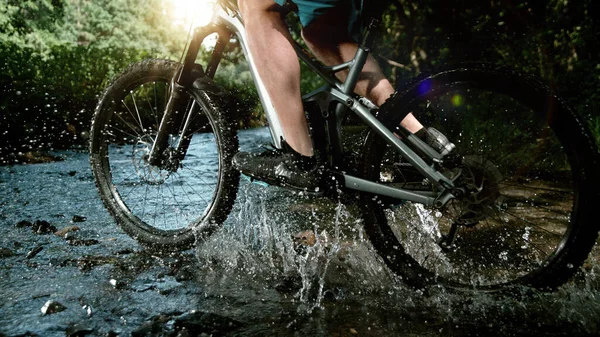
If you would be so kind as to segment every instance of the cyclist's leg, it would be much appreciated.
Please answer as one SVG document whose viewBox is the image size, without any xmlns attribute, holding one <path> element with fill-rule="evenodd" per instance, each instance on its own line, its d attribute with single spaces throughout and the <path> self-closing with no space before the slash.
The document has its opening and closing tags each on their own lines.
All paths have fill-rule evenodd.
<svg viewBox="0 0 600 337">
<path fill-rule="evenodd" d="M 330 9 L 323 14 L 315 18 L 303 29 L 302 34 L 305 41 L 314 54 L 323 62 L 328 65 L 340 64 L 353 58 L 357 49 L 357 45 L 351 38 L 348 30 L 349 8 L 346 2 L 341 2 L 342 4 L 335 8 Z M 367 97 L 380 107 L 394 92 L 394 88 L 384 75 L 374 58 L 370 56 L 365 65 L 360 79 L 356 86 L 355 91 L 359 94 Z M 401 123 L 405 128 L 414 133 L 420 130 L 424 126 L 410 113 Z M 346 77 L 346 72 L 341 72 L 337 74 L 342 80 Z"/>
<path fill-rule="evenodd" d="M 313 156 L 313 149 L 301 100 L 300 83 L 300 68 L 298 59 L 290 42 L 291 36 L 279 10 L 282 8 L 272 0 L 239 0 L 238 4 L 245 23 L 249 47 L 261 78 L 270 96 L 282 127 L 286 142 L 297 152 L 306 156 Z"/>
</svg>

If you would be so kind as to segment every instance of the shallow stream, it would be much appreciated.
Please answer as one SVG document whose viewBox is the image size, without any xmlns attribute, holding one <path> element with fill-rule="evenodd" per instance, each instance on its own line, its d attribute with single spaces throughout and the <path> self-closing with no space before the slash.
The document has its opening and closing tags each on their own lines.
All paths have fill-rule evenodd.
<svg viewBox="0 0 600 337">
<path fill-rule="evenodd" d="M 570 283 L 550 294 L 522 287 L 500 294 L 464 291 L 458 292 L 436 287 L 423 291 L 407 287 L 386 269 L 363 236 L 361 225 L 349 218 L 343 204 L 299 196 L 281 189 L 242 182 L 234 210 L 223 228 L 195 249 L 169 256 L 158 256 L 146 251 L 119 229 L 101 204 L 92 179 L 86 152 L 67 151 L 56 154 L 66 159 L 54 163 L 0 167 L 0 294 L 0 336 L 152 336 L 176 336 L 186 329 L 190 335 L 281 336 L 355 336 L 522 335 L 600 335 L 600 262 L 594 257 L 588 259 L 583 270 Z M 265 128 L 241 132 L 240 139 L 243 149 L 251 149 L 268 140 Z M 42 314 L 42 307 L 50 301 L 62 305 L 53 313 Z M 51 233 L 64 229 L 60 236 Z M 597 246 L 592 256 L 599 256 Z"/>
</svg>

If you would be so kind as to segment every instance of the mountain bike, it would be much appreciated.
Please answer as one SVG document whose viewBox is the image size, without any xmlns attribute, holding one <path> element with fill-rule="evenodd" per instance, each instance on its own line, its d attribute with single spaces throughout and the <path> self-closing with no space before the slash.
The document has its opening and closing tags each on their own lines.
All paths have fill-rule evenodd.
<svg viewBox="0 0 600 337">
<path fill-rule="evenodd" d="M 599 202 L 598 154 L 595 142 L 584 122 L 564 101 L 538 81 L 499 66 L 479 64 L 454 66 L 411 80 L 380 107 L 352 92 L 371 47 L 372 37 L 368 28 L 353 60 L 330 68 L 321 64 L 295 42 L 298 57 L 325 82 L 323 87 L 303 97 L 317 157 L 324 167 L 327 182 L 322 193 L 326 197 L 345 195 L 358 205 L 366 235 L 385 264 L 410 285 L 445 284 L 450 286 L 495 289 L 517 284 L 553 289 L 568 281 L 582 265 L 596 241 L 599 226 L 593 213 Z M 181 62 L 152 59 L 133 64 L 113 81 L 102 94 L 94 114 L 91 132 L 91 167 L 102 200 L 120 227 L 144 246 L 166 250 L 182 250 L 199 243 L 223 225 L 235 201 L 241 174 L 231 167 L 231 159 L 238 150 L 238 116 L 230 95 L 213 80 L 227 45 L 235 38 L 244 53 L 269 125 L 274 147 L 281 148 L 283 136 L 276 114 L 248 50 L 243 22 L 234 2 L 222 0 L 217 2 L 211 24 L 195 29 Z M 424 122 L 442 131 L 457 147 L 451 154 L 443 156 L 400 125 L 400 121 L 411 112 Z M 196 64 L 201 44 L 209 35 L 218 37 L 206 64 Z M 343 139 L 350 119 L 359 129 L 360 141 L 349 144 Z M 334 75 L 341 70 L 349 72 L 343 84 Z M 408 214 L 417 210 L 418 221 L 408 221 Z"/>
</svg>

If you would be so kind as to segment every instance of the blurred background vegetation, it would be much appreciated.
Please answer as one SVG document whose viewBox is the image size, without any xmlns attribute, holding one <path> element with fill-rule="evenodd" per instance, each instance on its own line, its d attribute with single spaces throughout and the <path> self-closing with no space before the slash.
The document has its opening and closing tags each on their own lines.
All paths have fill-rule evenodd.
<svg viewBox="0 0 600 337">
<path fill-rule="evenodd" d="M 39 150 L 60 149 L 85 145 L 92 113 L 98 96 L 106 85 L 129 64 L 151 56 L 178 60 L 187 40 L 188 26 L 177 22 L 172 0 L 0 0 L 0 158 L 0 162 L 11 163 L 22 153 Z M 364 2 L 367 11 L 383 18 L 375 53 L 385 71 L 399 85 L 418 74 L 446 64 L 470 61 L 484 61 L 504 64 L 541 79 L 558 92 L 585 118 L 596 137 L 600 141 L 600 46 L 598 42 L 600 7 L 598 0 L 549 0 L 545 1 L 477 0 L 391 0 Z M 263 120 L 248 70 L 233 42 L 218 73 L 218 81 L 233 93 L 244 113 L 243 126 L 259 125 Z M 309 90 L 321 84 L 312 76 L 305 76 L 302 82 L 303 90 Z"/>
</svg>

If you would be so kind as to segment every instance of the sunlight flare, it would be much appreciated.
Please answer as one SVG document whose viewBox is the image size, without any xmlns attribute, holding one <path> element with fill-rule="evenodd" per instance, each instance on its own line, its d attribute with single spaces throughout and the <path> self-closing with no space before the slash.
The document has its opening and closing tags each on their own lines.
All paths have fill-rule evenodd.
<svg viewBox="0 0 600 337">
<path fill-rule="evenodd" d="M 166 0 L 173 5 L 173 23 L 176 25 L 182 25 L 187 26 L 191 24 L 195 27 L 205 25 L 210 22 L 212 15 L 212 10 L 215 2 L 211 0 Z"/>
</svg>

